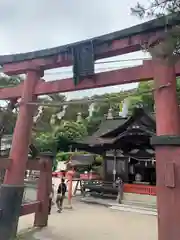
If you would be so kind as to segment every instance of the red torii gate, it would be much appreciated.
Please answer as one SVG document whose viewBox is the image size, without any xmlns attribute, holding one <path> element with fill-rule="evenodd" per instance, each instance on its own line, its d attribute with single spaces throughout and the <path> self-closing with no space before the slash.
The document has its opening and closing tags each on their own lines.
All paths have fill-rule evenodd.
<svg viewBox="0 0 180 240">
<path fill-rule="evenodd" d="M 180 75 L 180 65 L 168 65 L 160 60 L 145 61 L 142 66 L 95 74 L 93 79 L 85 79 L 75 87 L 72 79 L 67 79 L 59 81 L 48 82 L 40 81 L 44 74 L 44 70 L 54 68 L 72 65 L 72 56 L 67 50 L 71 45 L 23 54 L 0 56 L 0 63 L 3 67 L 4 73 L 10 75 L 26 73 L 26 79 L 22 85 L 13 88 L 3 89 L 0 90 L 0 99 L 13 99 L 21 97 L 23 103 L 20 104 L 19 113 L 14 132 L 12 146 L 10 154 L 11 164 L 10 168 L 7 170 L 4 182 L 0 191 L 0 209 L 6 212 L 10 203 L 14 204 L 14 211 L 10 214 L 7 226 L 10 232 L 13 228 L 13 220 L 19 217 L 19 212 L 22 198 L 24 175 L 28 154 L 28 147 L 30 139 L 34 107 L 27 102 L 35 102 L 38 95 L 61 92 L 74 91 L 85 89 L 115 85 L 154 79 L 157 89 L 154 93 L 156 108 L 157 136 L 151 140 L 155 146 L 156 152 L 157 186 L 158 220 L 159 234 L 159 240 L 179 240 L 180 232 L 179 224 L 180 220 L 180 206 L 179 202 L 180 196 L 180 178 L 179 176 L 180 162 L 178 158 L 180 153 L 180 118 L 176 92 L 176 75 Z M 93 39 L 94 45 L 95 58 L 99 59 L 141 50 L 142 43 L 147 43 L 151 37 L 159 37 L 165 31 L 165 20 L 161 18 L 114 33 Z M 170 19 L 166 28 L 170 28 L 174 25 L 180 23 L 180 19 Z M 1 223 L 6 219 L 2 213 L 0 220 L 0 231 L 1 229 Z M 6 228 L 6 223 L 2 225 Z M 8 239 L 5 235 L 4 240 Z M 11 201 L 8 200 L 11 196 Z"/>
</svg>

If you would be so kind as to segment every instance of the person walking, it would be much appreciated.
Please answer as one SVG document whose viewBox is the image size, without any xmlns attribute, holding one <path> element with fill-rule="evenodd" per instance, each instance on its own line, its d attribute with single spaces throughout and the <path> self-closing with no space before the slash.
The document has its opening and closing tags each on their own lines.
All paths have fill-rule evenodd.
<svg viewBox="0 0 180 240">
<path fill-rule="evenodd" d="M 118 192 L 117 201 L 120 205 L 122 203 L 123 195 L 123 181 L 119 176 L 116 181 L 116 183 L 118 186 Z"/>
<path fill-rule="evenodd" d="M 61 211 L 62 211 L 64 198 L 65 198 L 65 194 L 67 190 L 67 186 L 66 186 L 64 178 L 62 178 L 57 191 L 57 195 L 56 202 L 59 214 Z"/>
</svg>

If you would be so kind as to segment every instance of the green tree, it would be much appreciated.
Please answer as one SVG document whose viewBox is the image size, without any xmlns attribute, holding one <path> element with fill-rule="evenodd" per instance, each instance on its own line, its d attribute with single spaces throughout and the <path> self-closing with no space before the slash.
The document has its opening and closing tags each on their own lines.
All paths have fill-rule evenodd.
<svg viewBox="0 0 180 240">
<path fill-rule="evenodd" d="M 49 152 L 53 153 L 54 156 L 56 156 L 57 152 L 57 148 L 58 148 L 56 139 L 52 133 L 51 132 L 47 132 L 45 133 L 39 133 L 34 140 L 34 143 L 39 152 Z M 57 166 L 57 162 L 55 157 L 53 160 L 53 170 L 55 170 Z"/>
<path fill-rule="evenodd" d="M 5 75 L 0 75 L 0 88 L 12 87 L 16 86 L 24 81 L 24 79 L 20 76 L 11 76 L 9 77 Z"/>
<path fill-rule="evenodd" d="M 63 121 L 61 124 L 61 125 L 55 127 L 54 132 L 55 139 L 57 140 L 58 149 L 60 150 L 67 151 L 69 150 L 69 146 L 71 142 L 71 141 L 75 141 L 80 140 L 85 136 L 87 136 L 87 129 L 84 123 L 82 122 L 77 122 Z"/>
<path fill-rule="evenodd" d="M 44 133 L 39 133 L 36 137 L 34 143 L 39 151 L 40 152 L 48 152 L 48 151 L 52 152 L 56 152 L 57 148 L 56 140 L 52 133 L 51 132 L 48 132 Z"/>
<path fill-rule="evenodd" d="M 154 100 L 153 85 L 153 81 L 148 81 L 146 82 L 141 82 L 136 90 L 132 96 L 131 94 L 130 101 L 130 111 L 137 105 L 141 105 L 149 111 L 152 112 L 154 111 L 154 104 L 155 104 Z M 177 79 L 177 84 L 176 86 L 178 101 L 180 105 L 180 80 L 178 77 Z"/>
<path fill-rule="evenodd" d="M 165 31 L 160 43 L 159 41 L 155 46 L 151 47 L 151 38 L 149 42 L 146 46 L 145 45 L 146 50 L 150 51 L 153 56 L 167 60 L 170 62 L 178 61 L 180 56 L 180 35 L 179 26 L 175 26 L 170 29 L 168 27 L 168 22 L 179 15 L 180 7 L 180 1 L 178 0 L 151 0 L 145 5 L 141 4 L 141 2 L 137 2 L 136 6 L 132 8 L 131 9 L 132 14 L 137 16 L 140 18 L 146 18 L 150 17 L 151 18 L 164 17 Z"/>
<path fill-rule="evenodd" d="M 82 137 L 87 135 L 87 131 L 86 126 L 82 123 L 84 122 L 80 123 L 71 121 L 62 121 L 61 125 L 55 127 L 54 132 L 55 137 L 61 137 L 65 138 L 69 140 L 81 139 Z"/>
<path fill-rule="evenodd" d="M 142 97 L 139 95 L 134 95 L 136 96 L 131 96 L 129 99 L 129 113 L 131 114 L 134 108 L 140 105 L 141 106 L 145 105 L 144 104 L 142 100 Z"/>
<path fill-rule="evenodd" d="M 180 103 L 180 80 L 178 76 L 176 83 L 176 88 L 178 100 L 179 105 Z"/>
<path fill-rule="evenodd" d="M 84 136 L 87 136 L 87 129 L 83 122 L 81 123 L 66 121 L 62 121 L 60 125 L 57 126 L 53 126 L 52 130 L 49 132 L 37 132 L 34 137 L 33 143 L 34 143 L 39 151 L 40 152 L 52 151 L 55 155 L 59 150 L 64 151 L 68 151 L 71 141 L 81 140 Z"/>
<path fill-rule="evenodd" d="M 136 90 L 133 95 L 131 95 L 130 99 L 129 107 L 131 111 L 136 105 L 140 105 L 147 109 L 148 111 L 153 112 L 154 110 L 154 104 L 153 87 L 153 81 L 146 81 L 148 82 L 143 82 L 139 83 L 139 84 Z"/>
<path fill-rule="evenodd" d="M 162 16 L 166 14 L 172 14 L 179 13 L 180 9 L 180 1 L 178 0 L 149 0 L 146 6 L 142 4 L 140 3 L 142 2 L 137 2 L 136 6 L 132 8 L 131 9 L 132 13 L 142 18 L 147 17 L 158 17 Z"/>
</svg>

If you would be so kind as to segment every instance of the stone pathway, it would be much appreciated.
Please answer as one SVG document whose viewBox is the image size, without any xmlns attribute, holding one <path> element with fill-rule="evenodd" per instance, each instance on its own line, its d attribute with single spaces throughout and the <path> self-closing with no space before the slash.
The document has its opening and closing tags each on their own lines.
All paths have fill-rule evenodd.
<svg viewBox="0 0 180 240">
<path fill-rule="evenodd" d="M 91 205 L 75 201 L 73 204 L 73 210 L 65 210 L 60 214 L 56 213 L 56 209 L 54 208 L 51 215 L 49 219 L 49 226 L 41 230 L 35 229 L 29 229 L 29 231 L 24 230 L 31 227 L 33 223 L 33 215 L 25 216 L 20 218 L 19 227 L 19 231 L 24 232 L 19 239 L 34 240 L 38 239 L 49 240 L 90 240 L 94 239 L 113 240 L 132 240 L 130 239 L 137 240 L 141 239 L 152 240 L 157 240 L 157 229 L 156 222 L 157 218 L 154 216 L 143 215 L 138 213 L 127 212 L 123 212 L 111 209 L 106 207 L 95 205 Z"/>
</svg>

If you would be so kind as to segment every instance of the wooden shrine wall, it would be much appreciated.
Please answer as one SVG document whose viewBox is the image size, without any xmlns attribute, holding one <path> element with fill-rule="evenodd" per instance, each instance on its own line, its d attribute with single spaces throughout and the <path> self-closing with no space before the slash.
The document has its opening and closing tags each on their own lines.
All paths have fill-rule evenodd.
<svg viewBox="0 0 180 240">
<path fill-rule="evenodd" d="M 112 181 L 120 177 L 122 178 L 124 182 L 128 182 L 128 162 L 129 158 L 121 156 L 118 156 L 118 155 L 115 157 L 114 151 L 108 151 L 104 156 L 104 180 L 108 181 Z"/>
</svg>

